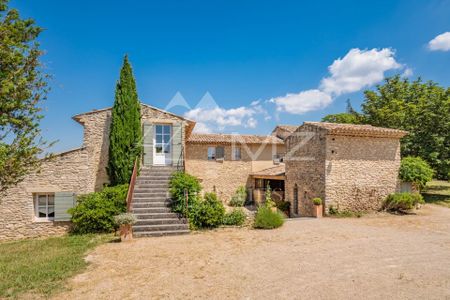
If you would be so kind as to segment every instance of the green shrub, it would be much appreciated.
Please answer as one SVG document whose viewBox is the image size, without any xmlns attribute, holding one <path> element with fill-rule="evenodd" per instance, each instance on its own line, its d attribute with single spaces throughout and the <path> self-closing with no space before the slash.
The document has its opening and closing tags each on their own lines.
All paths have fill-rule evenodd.
<svg viewBox="0 0 450 300">
<path fill-rule="evenodd" d="M 398 193 L 390 194 L 386 199 L 384 203 L 384 208 L 389 211 L 405 211 L 410 210 L 416 207 L 420 204 L 424 203 L 423 196 L 418 193 L 409 193 L 405 192 L 403 193 Z"/>
<path fill-rule="evenodd" d="M 290 210 L 290 202 L 288 201 L 275 201 L 276 206 L 280 211 L 285 212 L 289 212 Z"/>
<path fill-rule="evenodd" d="M 229 203 L 230 206 L 239 207 L 240 207 L 244 206 L 247 196 L 247 194 L 245 186 L 240 186 L 232 197 Z"/>
<path fill-rule="evenodd" d="M 111 232 L 118 228 L 113 217 L 126 211 L 126 199 L 128 188 L 128 184 L 111 187 L 106 187 L 101 191 L 79 196 L 77 200 L 77 205 L 67 211 L 71 214 L 72 228 L 72 232 L 81 234 L 88 233 Z"/>
<path fill-rule="evenodd" d="M 187 215 L 186 206 L 185 189 L 188 193 L 188 207 L 195 205 L 198 199 L 198 193 L 200 192 L 201 188 L 198 178 L 187 173 L 183 172 L 175 172 L 172 176 L 169 183 L 170 191 L 173 200 L 172 207 L 172 211 L 178 213 L 182 214 L 183 216 Z"/>
<path fill-rule="evenodd" d="M 206 228 L 214 228 L 219 226 L 223 223 L 223 219 L 225 214 L 225 209 L 221 201 L 217 199 L 216 193 L 205 193 L 204 200 L 199 199 L 198 201 L 193 202 L 189 208 L 189 212 L 188 216 L 191 228 L 195 229 Z"/>
<path fill-rule="evenodd" d="M 270 229 L 277 228 L 283 225 L 284 221 L 284 215 L 277 211 L 272 211 L 272 209 L 268 207 L 264 206 L 260 206 L 262 207 L 259 207 L 255 216 L 254 225 L 255 228 L 264 229 Z"/>
<path fill-rule="evenodd" d="M 313 198 L 312 200 L 314 205 L 318 206 L 322 204 L 322 199 L 320 198 Z"/>
<path fill-rule="evenodd" d="M 272 190 L 268 182 L 266 187 L 265 196 L 265 205 L 267 208 L 271 208 L 276 206 L 275 202 L 273 201 L 271 195 L 272 197 Z"/>
<path fill-rule="evenodd" d="M 135 215 L 131 213 L 123 213 L 114 217 L 114 218 L 116 225 L 120 227 L 122 225 L 131 225 L 136 223 L 137 221 L 137 219 Z"/>
<path fill-rule="evenodd" d="M 421 191 L 425 187 L 426 183 L 432 180 L 434 173 L 433 169 L 428 165 L 428 163 L 421 158 L 417 157 L 413 157 L 409 156 L 411 157 L 406 157 L 401 160 L 401 164 L 399 174 L 400 179 L 406 182 L 413 182 Z"/>
<path fill-rule="evenodd" d="M 243 225 L 247 217 L 245 213 L 242 209 L 238 208 L 239 209 L 234 209 L 230 212 L 225 214 L 224 218 L 223 219 L 223 224 L 226 225 L 232 225 L 239 226 Z"/>
</svg>

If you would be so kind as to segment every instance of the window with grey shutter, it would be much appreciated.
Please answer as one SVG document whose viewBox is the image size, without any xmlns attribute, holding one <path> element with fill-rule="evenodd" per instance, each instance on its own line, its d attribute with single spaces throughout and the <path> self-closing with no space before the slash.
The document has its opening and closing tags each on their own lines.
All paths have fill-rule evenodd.
<svg viewBox="0 0 450 300">
<path fill-rule="evenodd" d="M 219 159 L 224 159 L 224 147 L 216 147 L 216 160 Z"/>
<path fill-rule="evenodd" d="M 176 122 L 173 126 L 172 142 L 173 154 L 172 152 L 173 157 L 172 161 L 174 166 L 181 165 L 183 157 L 182 156 L 182 145 L 183 129 L 182 122 Z"/>
<path fill-rule="evenodd" d="M 147 123 L 143 125 L 143 142 L 144 140 L 143 147 L 143 164 L 146 166 L 151 166 L 153 163 L 153 125 Z"/>
<path fill-rule="evenodd" d="M 69 221 L 71 217 L 71 216 L 67 211 L 71 208 L 75 206 L 75 194 L 72 192 L 55 192 L 54 201 L 54 220 L 57 221 Z"/>
</svg>

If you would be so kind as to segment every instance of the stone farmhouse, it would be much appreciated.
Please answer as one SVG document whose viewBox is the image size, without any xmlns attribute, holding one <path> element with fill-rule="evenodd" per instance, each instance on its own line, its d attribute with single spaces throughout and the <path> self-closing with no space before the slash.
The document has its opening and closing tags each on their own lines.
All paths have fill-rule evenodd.
<svg viewBox="0 0 450 300">
<path fill-rule="evenodd" d="M 406 135 L 404 131 L 361 125 L 352 125 L 311 122 L 306 122 L 302 125 L 278 125 L 269 136 L 194 133 L 195 122 L 143 103 L 141 107 L 144 152 L 142 159 L 142 168 L 132 197 L 136 203 L 133 207 L 133 212 L 142 212 L 142 225 L 134 226 L 133 230 L 151 235 L 153 229 L 169 233 L 187 229 L 186 224 L 177 223 L 166 207 L 153 207 L 153 203 L 142 201 L 149 197 L 168 198 L 167 181 L 173 170 L 183 170 L 199 178 L 205 191 L 215 191 L 221 200 L 226 204 L 239 186 L 245 186 L 248 191 L 248 202 L 261 203 L 265 188 L 270 185 L 274 198 L 291 202 L 291 217 L 312 215 L 312 198 L 319 197 L 324 200 L 324 213 L 332 206 L 338 209 L 359 210 L 372 210 L 379 209 L 384 198 L 399 188 L 398 171 L 400 163 L 400 138 Z M 0 240 L 4 240 L 61 234 L 67 231 L 70 225 L 67 209 L 75 205 L 76 195 L 98 191 L 109 182 L 106 168 L 108 160 L 109 132 L 111 108 L 76 115 L 72 118 L 85 128 L 82 147 L 57 154 L 43 161 L 40 170 L 28 175 L 25 180 L 9 190 L 0 200 Z M 159 185 L 151 185 L 151 178 L 162 180 Z M 153 227 L 159 219 L 168 218 L 157 227 Z"/>
</svg>

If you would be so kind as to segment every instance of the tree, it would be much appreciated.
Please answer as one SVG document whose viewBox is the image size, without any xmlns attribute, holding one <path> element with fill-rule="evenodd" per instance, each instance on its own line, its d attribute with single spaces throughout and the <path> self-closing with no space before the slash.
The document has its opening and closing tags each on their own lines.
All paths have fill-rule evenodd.
<svg viewBox="0 0 450 300">
<path fill-rule="evenodd" d="M 39 156 L 48 144 L 43 140 L 39 126 L 42 117 L 40 104 L 48 92 L 47 84 L 48 76 L 43 72 L 40 60 L 42 53 L 36 40 L 43 30 L 35 24 L 34 19 L 22 19 L 17 10 L 8 8 L 8 0 L 0 0 L 0 192 L 4 192 L 12 186 L 18 183 L 30 172 L 37 169 L 40 164 Z"/>
<path fill-rule="evenodd" d="M 414 183 L 417 188 L 421 190 L 426 186 L 427 182 L 432 181 L 434 171 L 424 160 L 419 157 L 413 157 L 409 156 L 402 159 L 401 164 L 399 171 L 399 175 L 400 179 L 406 182 L 410 182 Z"/>
<path fill-rule="evenodd" d="M 115 185 L 128 183 L 131 177 L 135 159 L 142 154 L 142 132 L 141 125 L 140 104 L 137 94 L 135 81 L 131 66 L 128 60 L 128 56 L 125 56 L 120 73 L 120 78 L 116 86 L 115 97 L 115 101 L 112 110 L 110 133 L 108 172 L 110 179 L 111 185 Z"/>
<path fill-rule="evenodd" d="M 393 77 L 385 79 L 385 84 L 377 86 L 376 91 L 365 91 L 365 100 L 362 107 L 366 123 L 377 126 L 407 130 L 409 134 L 403 138 L 401 148 L 403 156 L 417 156 L 422 158 L 431 165 L 436 172 L 437 177 L 441 179 L 448 179 L 450 168 L 450 88 L 444 88 L 431 81 L 425 83 L 419 78 L 412 82 L 397 75 Z"/>
<path fill-rule="evenodd" d="M 338 123 L 345 124 L 359 124 L 359 120 L 358 119 L 354 114 L 346 113 L 339 113 L 337 114 L 330 114 L 322 118 L 322 122 Z"/>
<path fill-rule="evenodd" d="M 346 113 L 330 114 L 322 118 L 322 122 L 338 123 L 345 124 L 358 124 L 362 123 L 362 118 L 364 117 L 355 110 L 353 108 L 349 99 L 347 99 Z"/>
</svg>

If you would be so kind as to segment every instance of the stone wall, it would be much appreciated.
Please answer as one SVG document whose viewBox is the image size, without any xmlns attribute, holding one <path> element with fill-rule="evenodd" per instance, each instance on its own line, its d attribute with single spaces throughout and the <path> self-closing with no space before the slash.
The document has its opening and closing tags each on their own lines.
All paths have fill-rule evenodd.
<svg viewBox="0 0 450 300">
<path fill-rule="evenodd" d="M 383 201 L 388 194 L 395 192 L 398 185 L 398 172 L 400 164 L 400 144 L 399 139 L 391 138 L 352 137 L 344 136 L 331 136 L 327 136 L 326 171 L 326 204 L 328 208 L 331 205 L 339 210 L 363 211 L 380 209 Z"/>
<path fill-rule="evenodd" d="M 89 171 L 87 167 L 88 163 L 88 152 L 86 148 L 81 148 L 54 156 L 54 157 L 43 161 L 39 172 L 34 172 L 30 174 L 20 183 L 16 186 L 9 189 L 0 199 L 0 240 L 10 240 L 15 239 L 59 235 L 65 233 L 69 227 L 69 222 L 64 222 L 39 221 L 35 218 L 34 201 L 33 197 L 34 193 L 45 192 L 54 193 L 52 192 L 68 191 L 80 194 L 90 192 Z"/>
<path fill-rule="evenodd" d="M 40 192 L 54 192 L 69 191 L 78 194 L 83 194 L 101 190 L 109 181 L 106 168 L 108 163 L 109 133 L 112 112 L 108 109 L 91 112 L 76 116 L 75 120 L 84 126 L 83 148 L 66 152 L 43 161 L 41 167 L 41 171 L 30 174 L 19 184 L 7 191 L 5 195 L 0 197 L 0 240 L 7 240 L 43 236 L 57 235 L 66 232 L 69 226 L 68 222 L 44 222 L 35 220 L 33 194 Z M 143 105 L 141 110 L 142 122 L 163 122 L 172 123 L 180 119 L 171 114 Z"/>
<path fill-rule="evenodd" d="M 203 187 L 204 191 L 209 192 L 215 191 L 220 199 L 224 202 L 228 202 L 239 186 L 253 187 L 250 177 L 250 173 L 274 166 L 272 158 L 272 151 L 284 153 L 284 145 L 280 145 L 272 150 L 272 145 L 267 145 L 260 148 L 260 145 L 250 145 L 241 147 L 241 160 L 235 162 L 231 158 L 232 145 L 223 145 L 225 152 L 225 157 L 224 161 L 207 160 L 207 151 L 208 147 L 217 145 L 187 143 L 186 148 L 186 172 L 199 178 Z"/>
<path fill-rule="evenodd" d="M 286 177 L 285 186 L 285 200 L 291 202 L 291 215 L 312 216 L 313 212 L 313 208 L 312 199 L 316 197 L 325 198 L 325 176 L 326 138 L 325 131 L 309 125 L 305 125 L 300 127 L 291 135 L 286 139 L 286 146 L 287 154 L 285 158 Z M 298 211 L 294 211 L 294 190 L 296 185 L 297 187 L 298 207 Z"/>
</svg>

